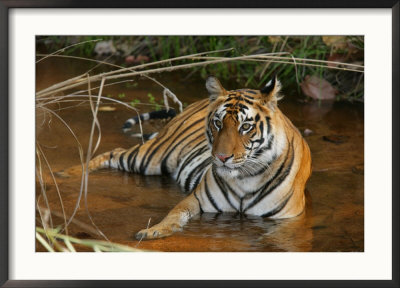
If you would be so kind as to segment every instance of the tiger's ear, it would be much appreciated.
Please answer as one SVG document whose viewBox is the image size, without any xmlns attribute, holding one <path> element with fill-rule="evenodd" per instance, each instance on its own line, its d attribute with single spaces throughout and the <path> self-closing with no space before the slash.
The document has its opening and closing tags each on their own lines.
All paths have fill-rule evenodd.
<svg viewBox="0 0 400 288">
<path fill-rule="evenodd" d="M 269 105 L 272 109 L 276 107 L 277 106 L 277 102 L 280 98 L 279 96 L 279 92 L 281 89 L 281 85 L 279 81 L 275 75 L 260 91 L 262 95 L 261 98 L 262 104 L 265 105 L 265 104 Z"/>
<path fill-rule="evenodd" d="M 206 81 L 206 88 L 209 93 L 210 99 L 210 101 L 213 101 L 220 96 L 224 96 L 227 95 L 227 92 L 221 84 L 219 80 L 216 78 L 212 76 L 209 76 Z"/>
</svg>

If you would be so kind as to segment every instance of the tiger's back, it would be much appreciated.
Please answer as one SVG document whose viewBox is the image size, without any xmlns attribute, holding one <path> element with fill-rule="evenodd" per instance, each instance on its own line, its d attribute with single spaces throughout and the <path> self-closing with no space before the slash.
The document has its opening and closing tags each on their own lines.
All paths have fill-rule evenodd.
<svg viewBox="0 0 400 288">
<path fill-rule="evenodd" d="M 169 122 L 156 137 L 146 142 L 142 145 L 137 145 L 119 156 L 119 166 L 114 168 L 116 168 L 146 175 L 154 175 L 169 174 L 176 180 L 184 191 L 188 193 L 192 191 L 197 185 L 207 169 L 211 164 L 211 154 L 205 136 L 205 127 L 204 123 L 208 107 L 208 99 L 204 99 L 190 105 L 180 114 Z"/>
</svg>

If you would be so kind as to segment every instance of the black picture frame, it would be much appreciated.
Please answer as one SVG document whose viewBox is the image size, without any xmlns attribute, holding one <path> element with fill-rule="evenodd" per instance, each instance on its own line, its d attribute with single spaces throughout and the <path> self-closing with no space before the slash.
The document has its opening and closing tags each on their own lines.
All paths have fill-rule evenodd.
<svg viewBox="0 0 400 288">
<path fill-rule="evenodd" d="M 0 142 L 0 183 L 1 187 L 0 196 L 0 287 L 156 287 L 160 286 L 183 287 L 215 287 L 219 286 L 244 287 L 390 287 L 399 287 L 399 172 L 399 114 L 400 110 L 399 101 L 400 96 L 399 91 L 399 0 L 359 0 L 355 1 L 335 0 L 326 0 L 322 1 L 306 0 L 301 1 L 289 0 L 274 1 L 252 0 L 244 1 L 232 0 L 228 1 L 224 0 L 215 1 L 205 0 L 199 1 L 171 0 L 167 1 L 163 0 L 132 1 L 120 0 L 106 1 L 100 0 L 0 0 Z M 8 237 L 9 227 L 8 219 L 9 173 L 9 144 L 8 139 L 10 128 L 8 107 L 9 103 L 8 86 L 8 45 L 9 41 L 8 24 L 8 15 L 11 8 L 390 8 L 392 12 L 392 120 L 392 230 L 392 280 L 376 280 L 372 281 L 362 280 L 300 280 L 232 281 L 213 281 L 209 280 L 195 281 L 182 281 L 178 280 L 170 281 L 93 281 L 63 280 L 49 281 L 9 280 L 9 241 Z"/>
</svg>

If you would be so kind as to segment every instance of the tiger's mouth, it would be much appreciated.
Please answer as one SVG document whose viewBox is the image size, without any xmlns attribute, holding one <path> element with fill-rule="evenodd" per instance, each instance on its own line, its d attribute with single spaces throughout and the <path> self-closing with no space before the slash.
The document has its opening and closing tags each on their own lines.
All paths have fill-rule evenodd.
<svg viewBox="0 0 400 288">
<path fill-rule="evenodd" d="M 219 168 L 228 170 L 232 170 L 239 169 L 244 165 L 245 161 L 243 160 L 241 160 L 233 162 L 222 162 L 216 157 L 214 157 L 213 162 L 214 166 L 215 164 L 216 168 Z"/>
<path fill-rule="evenodd" d="M 242 166 L 244 166 L 240 163 L 234 163 L 236 164 L 230 163 L 231 164 L 223 163 L 215 164 L 216 161 L 214 161 L 213 165 L 215 168 L 216 173 L 221 177 L 228 179 L 235 179 L 241 175 L 243 174 L 243 170 Z"/>
</svg>

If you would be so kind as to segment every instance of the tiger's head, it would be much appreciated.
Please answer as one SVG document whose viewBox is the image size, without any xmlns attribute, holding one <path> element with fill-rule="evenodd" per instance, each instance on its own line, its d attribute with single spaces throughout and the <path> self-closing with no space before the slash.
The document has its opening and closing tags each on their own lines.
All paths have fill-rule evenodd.
<svg viewBox="0 0 400 288">
<path fill-rule="evenodd" d="M 229 91 L 225 90 L 217 78 L 213 77 L 209 77 L 206 82 L 206 87 L 210 96 L 210 102 L 209 109 L 206 121 L 206 134 L 212 152 L 213 164 L 219 174 L 224 177 L 253 176 L 263 173 L 269 167 L 269 163 L 273 161 L 277 156 L 280 145 L 277 145 L 277 139 L 283 138 L 276 128 L 279 121 L 276 116 L 277 108 L 277 102 L 279 98 L 280 82 L 274 77 L 262 90 L 242 89 Z"/>
</svg>

